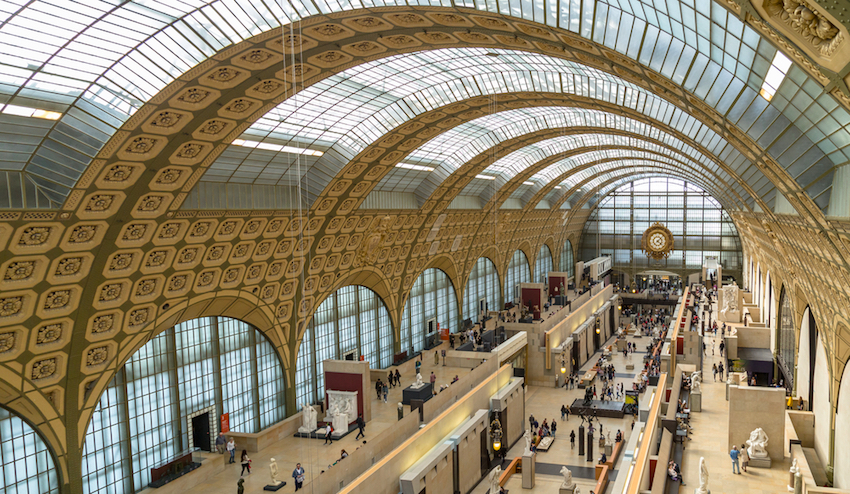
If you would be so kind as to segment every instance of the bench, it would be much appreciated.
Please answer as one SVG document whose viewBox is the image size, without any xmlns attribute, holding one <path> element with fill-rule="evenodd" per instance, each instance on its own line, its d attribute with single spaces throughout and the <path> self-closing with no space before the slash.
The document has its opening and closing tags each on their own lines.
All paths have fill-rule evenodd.
<svg viewBox="0 0 850 494">
<path fill-rule="evenodd" d="M 680 466 L 680 471 L 685 469 L 682 467 L 683 447 L 681 443 L 675 443 L 673 447 L 674 448 L 670 457 Z M 670 494 L 678 494 L 681 481 L 672 481 L 668 475 L 665 493 Z M 667 466 L 663 465 L 664 469 L 666 473 Z"/>
</svg>

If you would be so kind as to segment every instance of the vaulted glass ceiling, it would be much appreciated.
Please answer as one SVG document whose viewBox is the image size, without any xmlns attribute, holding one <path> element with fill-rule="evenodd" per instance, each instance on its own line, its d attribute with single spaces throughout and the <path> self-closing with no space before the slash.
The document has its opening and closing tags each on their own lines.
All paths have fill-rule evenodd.
<svg viewBox="0 0 850 494">
<path fill-rule="evenodd" d="M 404 159 L 403 163 L 435 168 L 432 172 L 395 168 L 377 185 L 376 191 L 414 192 L 420 203 L 425 201 L 440 183 L 465 162 L 507 140 L 547 129 L 562 129 L 565 134 L 529 145 L 494 162 L 481 175 L 496 177 L 492 182 L 484 179 L 473 180 L 464 190 L 463 195 L 476 195 L 487 201 L 492 193 L 513 177 L 540 161 L 563 152 L 597 147 L 603 145 L 645 149 L 662 156 L 671 156 L 696 170 L 702 167 L 710 169 L 725 183 L 752 205 L 752 198 L 733 177 L 718 167 L 717 163 L 696 149 L 677 138 L 654 127 L 634 119 L 597 110 L 560 107 L 537 107 L 493 113 L 458 126 L 424 144 Z M 733 148 L 727 155 L 727 163 L 741 175 L 754 172 L 764 183 L 770 184 L 757 168 Z M 529 180 L 535 183 L 536 190 L 555 178 L 543 170 L 533 175 Z M 705 147 L 716 146 L 715 135 L 700 133 Z M 690 117 L 680 121 L 683 132 L 691 130 L 696 123 Z M 647 139 L 604 133 L 600 129 L 628 132 Z M 605 156 L 629 156 L 627 148 L 610 152 Z M 580 157 L 562 162 L 576 166 L 581 164 Z M 579 134 L 568 133 L 571 129 L 581 129 Z M 592 155 L 590 160 L 599 158 Z"/>
<path fill-rule="evenodd" d="M 96 153 L 123 122 L 173 79 L 223 48 L 270 29 L 312 15 L 363 8 L 397 5 L 380 1 L 359 2 L 262 0 L 137 0 L 6 0 L 0 4 L 0 104 L 62 113 L 57 120 L 39 121 L 0 109 L 0 208 L 58 207 Z M 422 0 L 401 4 L 468 8 L 503 14 L 568 30 L 621 53 L 683 85 L 768 146 L 781 136 L 784 144 L 771 151 L 823 208 L 828 201 L 832 166 L 850 159 L 847 112 L 811 78 L 794 65 L 770 104 L 756 95 L 776 49 L 713 0 L 672 2 L 628 0 L 517 1 L 471 0 L 432 2 Z M 388 102 L 382 89 L 375 89 L 374 100 Z M 301 129 L 322 134 L 331 128 Z M 231 173 L 231 177 L 246 182 L 250 177 Z M 223 170 L 211 180 L 224 180 Z M 332 155 L 318 164 L 343 157 Z"/>
</svg>

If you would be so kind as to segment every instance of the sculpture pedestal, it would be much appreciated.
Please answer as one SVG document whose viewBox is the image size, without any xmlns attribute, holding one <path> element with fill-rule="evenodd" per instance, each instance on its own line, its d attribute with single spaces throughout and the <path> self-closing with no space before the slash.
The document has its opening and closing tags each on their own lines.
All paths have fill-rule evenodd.
<svg viewBox="0 0 850 494">
<path fill-rule="evenodd" d="M 423 383 L 423 386 L 418 388 L 411 386 L 408 387 L 403 390 L 403 396 L 402 403 L 405 405 L 410 405 L 412 400 L 418 400 L 427 401 L 433 397 L 432 385 L 429 383 Z"/>
<path fill-rule="evenodd" d="M 559 490 L 559 494 L 574 494 L 575 492 L 576 484 L 574 484 L 568 488 L 560 487 Z"/>
<path fill-rule="evenodd" d="M 536 457 L 535 453 L 530 455 L 523 455 L 522 460 L 522 485 L 523 489 L 532 489 L 535 483 Z"/>
<path fill-rule="evenodd" d="M 263 490 L 266 491 L 270 491 L 275 492 L 281 489 L 285 486 L 286 486 L 286 482 L 282 481 L 275 485 L 268 485 L 264 486 Z"/>
<path fill-rule="evenodd" d="M 762 468 L 771 468 L 771 461 L 770 457 L 762 458 L 756 458 L 750 457 L 748 465 L 749 467 Z"/>
<path fill-rule="evenodd" d="M 314 433 L 317 429 L 316 427 L 311 428 L 300 427 L 299 426 L 298 433 L 302 434 L 307 435 Z"/>
<path fill-rule="evenodd" d="M 605 444 L 604 448 L 604 452 L 606 456 L 610 459 L 612 457 L 613 451 L 613 445 L 609 444 Z"/>
<path fill-rule="evenodd" d="M 691 412 L 701 412 L 701 392 L 697 393 L 695 392 L 691 392 L 689 402 Z"/>
</svg>

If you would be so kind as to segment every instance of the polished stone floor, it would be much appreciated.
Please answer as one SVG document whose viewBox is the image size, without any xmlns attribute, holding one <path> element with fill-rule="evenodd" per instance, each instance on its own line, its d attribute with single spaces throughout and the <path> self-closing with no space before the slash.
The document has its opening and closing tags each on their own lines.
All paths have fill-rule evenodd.
<svg viewBox="0 0 850 494">
<path fill-rule="evenodd" d="M 352 433 L 330 445 L 324 445 L 323 440 L 288 437 L 257 453 L 250 454 L 254 473 L 245 476 L 245 493 L 263 492 L 263 486 L 269 483 L 269 461 L 274 457 L 287 485 L 276 492 L 283 494 L 294 492 L 294 485 L 290 474 L 298 461 L 305 469 L 305 484 L 340 458 L 341 450 L 345 449 L 350 455 L 356 455 L 358 446 L 362 444 L 363 438 L 356 440 L 356 434 Z M 377 400 L 373 387 L 367 395 L 372 401 L 372 420 L 366 424 L 366 441 L 389 428 L 397 421 L 397 411 L 396 404 L 402 399 L 402 389 L 408 385 L 415 379 L 414 360 L 410 360 L 399 367 L 402 378 L 402 386 L 389 389 L 387 404 Z M 241 467 L 238 462 L 238 455 L 242 447 L 237 443 L 237 464 L 227 464 L 218 472 L 206 473 L 206 477 L 193 488 L 185 490 L 180 494 L 231 494 L 236 491 L 236 484 L 240 476 Z M 434 365 L 434 349 L 424 355 L 421 373 L 425 381 L 433 370 L 437 378 L 436 385 L 447 384 L 456 376 L 462 377 L 469 373 L 469 369 Z M 449 348 L 445 343 L 436 350 Z M 409 407 L 405 407 L 408 414 Z"/>
<path fill-rule="evenodd" d="M 680 488 L 680 494 L 690 494 L 698 484 L 698 465 L 700 457 L 705 457 L 710 475 L 709 486 L 714 492 L 764 494 L 784 491 L 790 463 L 788 459 L 774 460 L 772 469 L 751 469 L 743 475 L 733 475 L 726 447 L 728 411 L 728 403 L 725 399 L 725 385 L 712 379 L 711 364 L 720 361 L 718 348 L 720 335 L 715 339 L 715 356 L 711 354 L 711 339 L 707 340 L 707 354 L 704 366 L 703 411 L 692 415 L 691 423 L 695 430 L 685 448 L 681 467 L 688 486 Z M 580 425 L 581 421 L 576 416 L 562 422 L 560 415 L 561 406 L 583 396 L 583 390 L 528 386 L 526 396 L 526 425 L 528 415 L 533 414 L 539 421 L 556 419 L 558 426 L 556 439 L 549 451 L 538 453 L 538 472 L 535 489 L 525 490 L 521 488 L 521 475 L 512 477 L 506 487 L 510 492 L 555 493 L 562 477 L 557 473 L 564 464 L 572 470 L 574 479 L 585 494 L 594 487 L 593 468 L 600 454 L 594 443 L 593 462 L 578 455 L 578 447 L 570 449 L 569 433 Z M 280 492 L 285 494 L 295 492 L 290 476 L 296 462 L 304 464 L 308 481 L 337 460 L 343 447 L 351 454 L 357 454 L 356 449 L 361 442 L 355 439 L 354 433 L 328 446 L 323 445 L 322 440 L 287 438 L 261 452 L 252 454 L 254 473 L 246 477 L 246 492 L 261 492 L 268 479 L 268 463 L 270 458 L 275 458 L 288 483 Z M 367 439 L 391 427 L 397 418 L 395 404 L 401 399 L 401 388 L 392 388 L 387 404 L 375 399 L 374 393 L 368 394 L 372 401 L 373 419 L 367 425 Z M 223 468 L 183 494 L 229 494 L 233 492 L 240 473 L 240 466 L 234 463 Z M 649 339 L 630 336 L 629 341 L 635 342 L 639 351 L 631 355 L 636 370 L 625 370 L 626 360 L 619 352 L 612 355 L 617 373 L 615 383 L 623 382 L 626 388 L 630 387 L 636 373 L 642 368 L 643 352 Z M 424 378 L 434 369 L 438 384 L 449 382 L 455 375 L 464 376 L 469 369 L 434 366 L 433 351 L 424 357 L 422 372 Z M 600 418 L 605 435 L 610 430 L 612 438 L 621 429 L 627 441 L 631 431 L 631 417 L 620 419 Z M 404 383 L 413 377 L 413 360 L 400 367 Z M 508 459 L 521 455 L 525 442 L 521 440 L 508 451 Z M 485 480 L 473 489 L 472 494 L 486 494 L 488 489 Z M 616 468 L 611 477 L 612 485 L 620 471 Z M 589 370 L 595 357 L 581 368 Z"/>
<path fill-rule="evenodd" d="M 709 476 L 709 489 L 716 493 L 721 492 L 725 494 L 771 494 L 785 492 L 788 479 L 788 472 L 791 463 L 789 458 L 773 459 L 771 469 L 749 468 L 747 472 L 740 475 L 732 474 L 732 466 L 727 447 L 728 435 L 728 402 L 725 395 L 725 384 L 719 380 L 715 383 L 712 376 L 712 364 L 720 362 L 719 346 L 721 339 L 719 330 L 716 338 L 710 337 L 706 340 L 707 354 L 704 360 L 702 412 L 692 414 L 691 423 L 695 430 L 691 436 L 692 441 L 687 442 L 683 453 L 682 470 L 687 486 L 680 488 L 680 494 L 690 494 L 698 484 L 698 469 L 700 457 L 705 457 Z M 715 302 L 713 309 L 713 315 L 718 313 Z M 776 439 L 782 442 L 783 438 L 770 438 L 771 442 Z M 715 350 L 712 356 L 712 340 Z"/>
</svg>

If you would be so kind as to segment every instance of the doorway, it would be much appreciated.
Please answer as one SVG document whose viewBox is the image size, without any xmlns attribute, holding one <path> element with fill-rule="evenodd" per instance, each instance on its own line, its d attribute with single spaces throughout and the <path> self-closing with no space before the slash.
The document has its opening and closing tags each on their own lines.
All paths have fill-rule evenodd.
<svg viewBox="0 0 850 494">
<path fill-rule="evenodd" d="M 488 436 L 486 428 L 480 432 L 480 455 L 481 459 L 480 464 L 480 476 L 484 477 L 490 469 L 490 458 L 488 442 Z"/>
<path fill-rule="evenodd" d="M 211 451 L 209 412 L 207 412 L 202 414 L 192 417 L 192 430 L 193 446 L 204 451 Z"/>
</svg>

